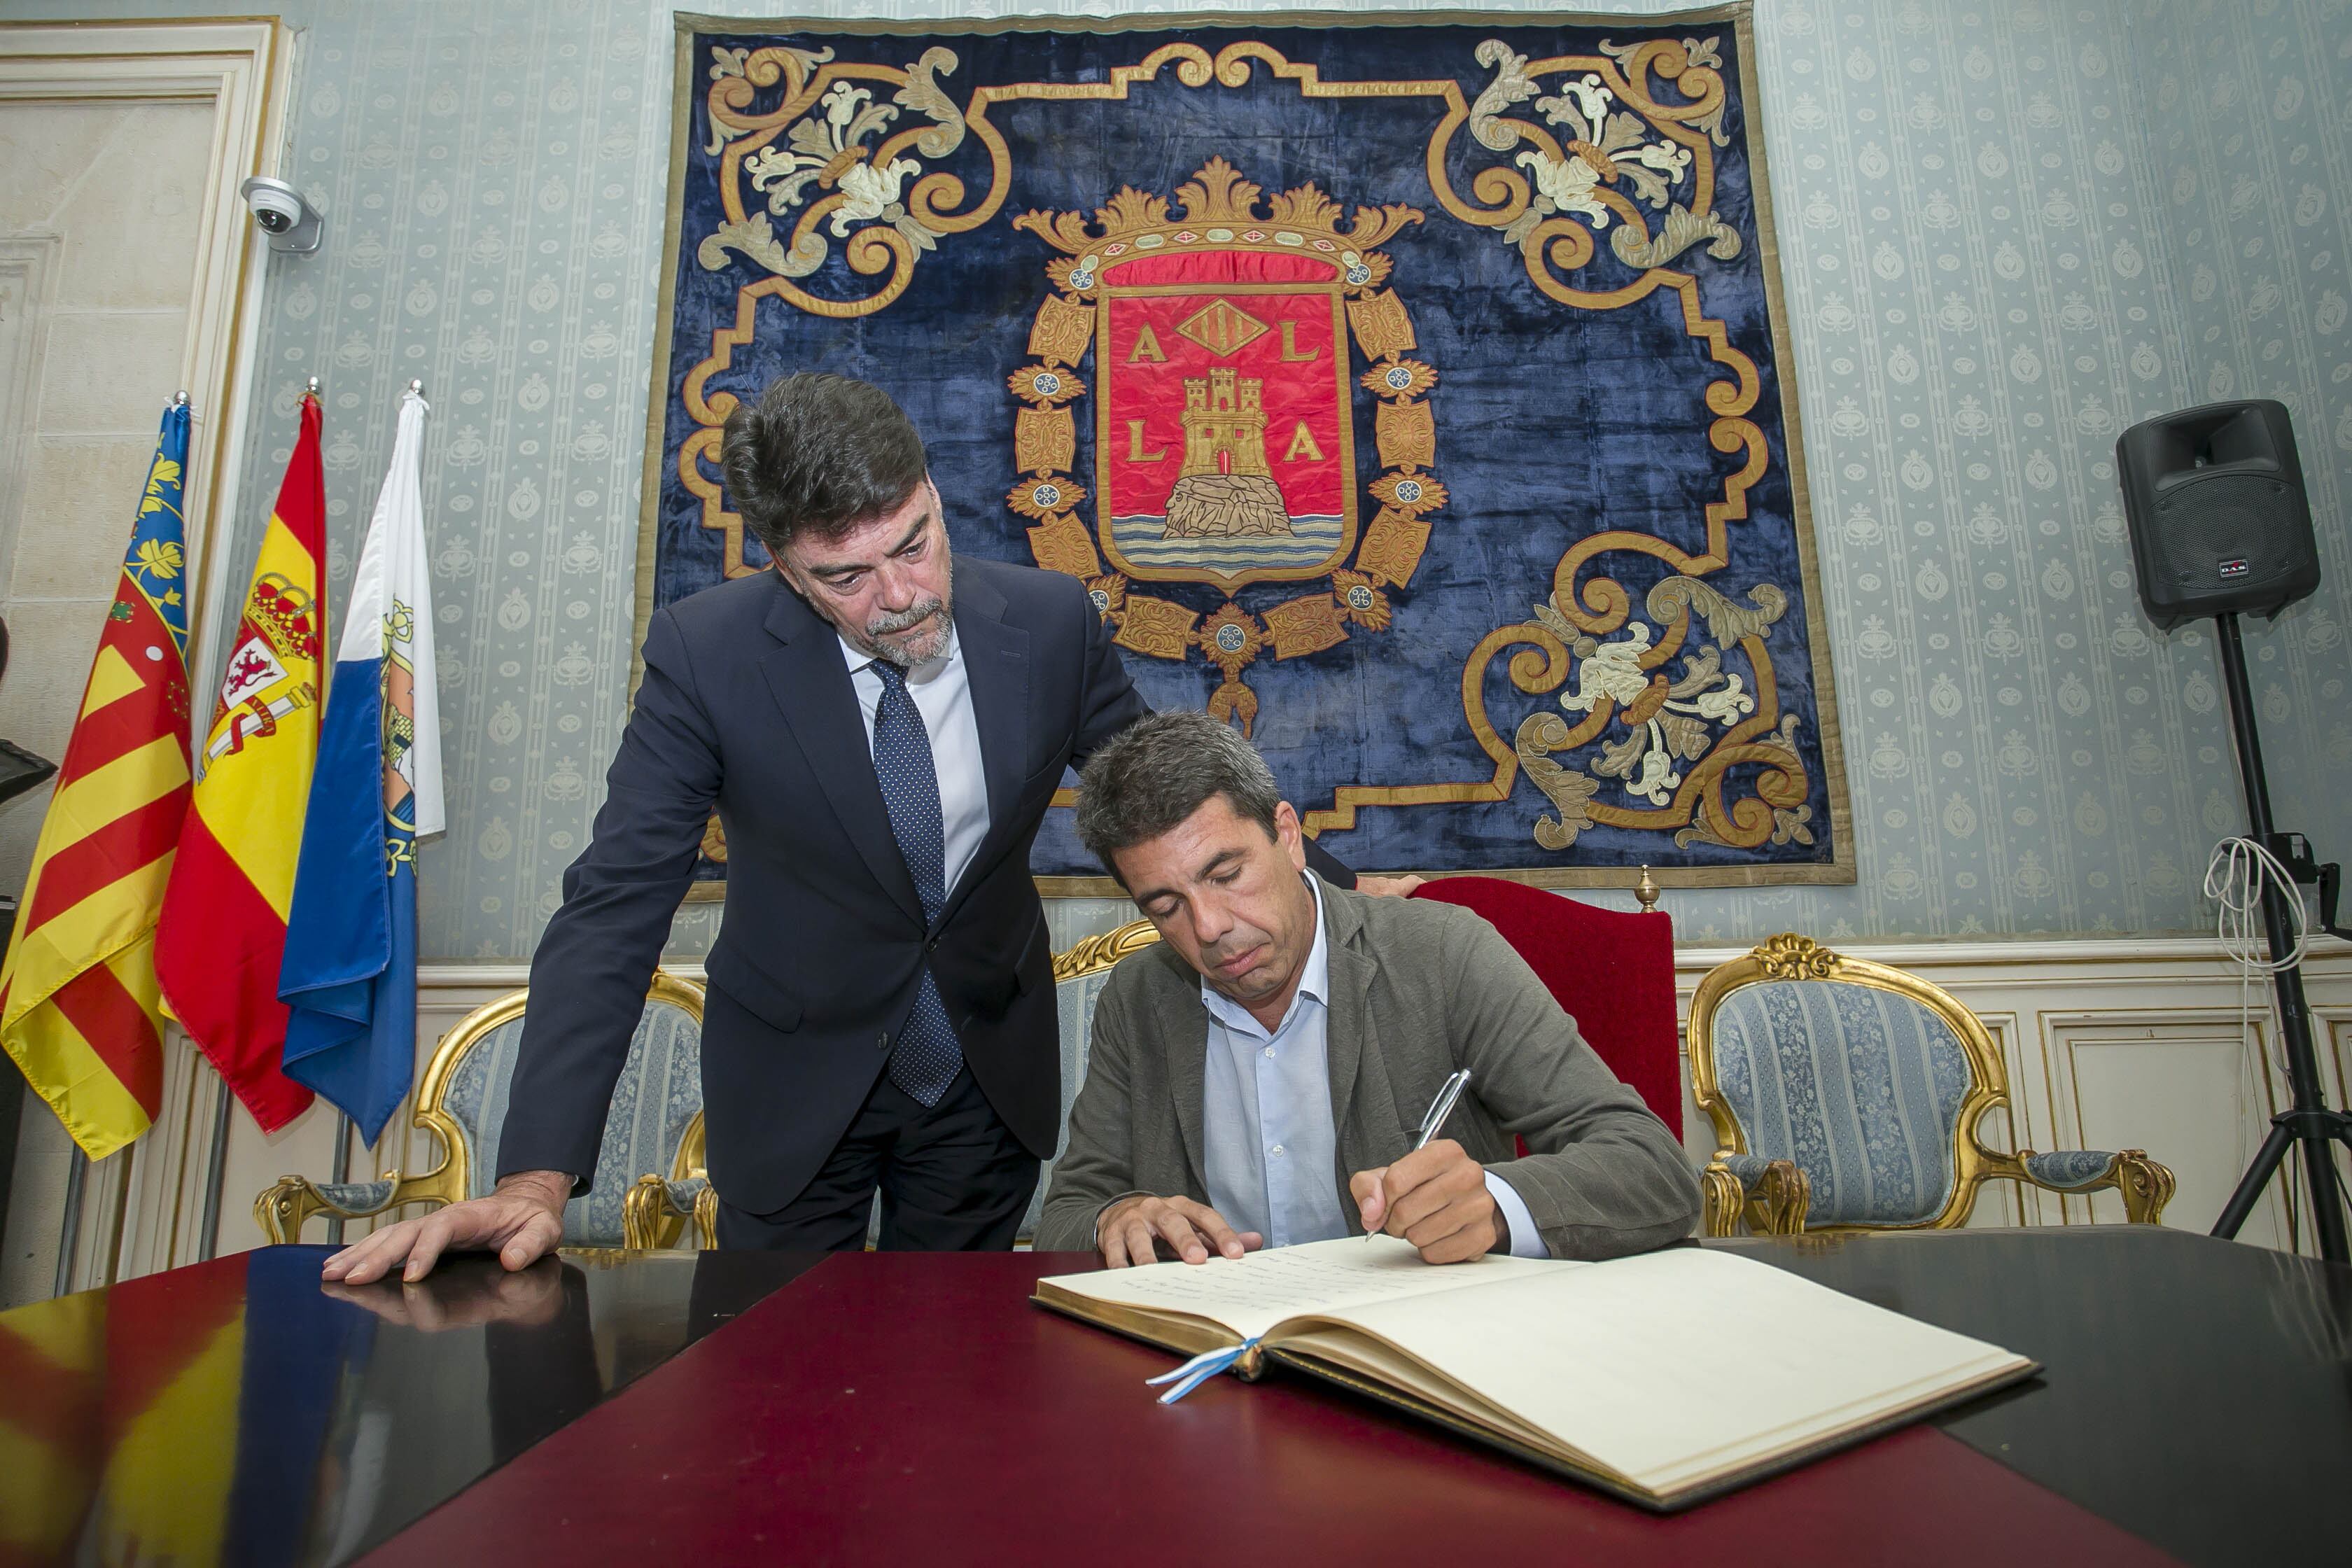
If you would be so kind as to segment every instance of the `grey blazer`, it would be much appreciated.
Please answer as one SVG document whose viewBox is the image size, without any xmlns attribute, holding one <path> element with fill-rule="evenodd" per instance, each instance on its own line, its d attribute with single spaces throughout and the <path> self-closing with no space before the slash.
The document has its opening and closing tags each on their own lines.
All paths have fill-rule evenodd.
<svg viewBox="0 0 2352 1568">
<path fill-rule="evenodd" d="M 1467 1067 L 1474 1079 L 1444 1130 L 1526 1200 L 1552 1257 L 1599 1259 L 1654 1247 L 1690 1235 L 1701 1210 L 1696 1179 L 1677 1141 L 1596 1056 L 1532 971 L 1490 924 L 1468 910 L 1438 902 L 1372 897 L 1324 885 L 1331 994 L 1328 1040 L 1337 1157 L 1333 1175 L 1354 1228 L 1349 1176 L 1407 1154 L 1423 1112 L 1446 1075 Z M 1089 1058 L 1034 1244 L 1040 1250 L 1093 1250 L 1099 1211 L 1128 1194 L 1184 1195 L 1207 1204 L 1202 1123 L 1208 1022 L 1198 975 L 1164 942 L 1122 961 L 1102 991 L 1093 1022 Z M 1523 1137 L 1533 1153 L 1516 1158 L 1513 1136 Z"/>
</svg>

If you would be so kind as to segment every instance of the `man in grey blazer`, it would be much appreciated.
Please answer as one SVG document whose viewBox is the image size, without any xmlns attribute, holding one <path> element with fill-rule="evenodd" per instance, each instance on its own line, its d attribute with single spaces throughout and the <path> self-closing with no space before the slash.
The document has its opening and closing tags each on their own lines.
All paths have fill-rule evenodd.
<svg viewBox="0 0 2352 1568">
<path fill-rule="evenodd" d="M 1463 1261 L 1488 1251 L 1592 1260 L 1652 1248 L 1689 1235 L 1701 1210 L 1697 1184 L 1678 1142 L 1594 1054 L 1533 973 L 1492 927 L 1470 911 L 1446 904 L 1370 898 L 1324 883 L 1307 868 L 1298 819 L 1255 750 L 1227 726 L 1199 713 L 1166 713 L 1139 721 L 1097 753 L 1082 775 L 1078 831 L 1164 938 L 1115 970 L 1095 1011 L 1089 1061 L 1034 1243 L 1039 1249 L 1097 1249 L 1111 1268 L 1171 1257 L 1192 1261 L 1378 1229 L 1411 1241 L 1429 1263 Z M 1426 1107 L 1457 1068 L 1473 1076 L 1439 1137 L 1412 1150 Z"/>
</svg>

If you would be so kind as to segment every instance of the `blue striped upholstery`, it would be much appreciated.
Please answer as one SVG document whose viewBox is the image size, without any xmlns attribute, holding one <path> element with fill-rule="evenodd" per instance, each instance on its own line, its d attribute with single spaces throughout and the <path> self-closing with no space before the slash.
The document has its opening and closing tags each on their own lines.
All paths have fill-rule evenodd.
<svg viewBox="0 0 2352 1568">
<path fill-rule="evenodd" d="M 698 1024 L 687 1012 L 667 1002 L 647 1003 L 614 1095 L 593 1185 L 572 1199 L 565 1208 L 564 1245 L 617 1247 L 623 1245 L 623 1205 L 626 1190 L 637 1177 L 650 1173 L 667 1177 L 688 1124 L 701 1107 Z M 467 1197 L 484 1195 L 495 1184 L 499 1136 L 508 1106 L 508 1092 L 524 1023 L 520 1015 L 484 1034 L 457 1063 L 446 1081 L 441 1107 L 461 1129 L 468 1147 Z"/>
<path fill-rule="evenodd" d="M 380 1180 L 348 1184 L 314 1183 L 314 1190 L 330 1204 L 351 1212 L 365 1214 L 378 1210 L 389 1200 L 397 1184 L 394 1179 Z"/>
<path fill-rule="evenodd" d="M 2035 1181 L 2053 1189 L 2069 1190 L 2085 1187 L 2102 1180 L 2115 1171 L 2117 1156 L 2112 1152 L 2093 1151 L 2063 1151 L 2022 1156 L 2022 1164 Z"/>
<path fill-rule="evenodd" d="M 1069 1111 L 1083 1079 L 1096 1001 L 1111 976 L 1107 969 L 1056 985 L 1061 1060 L 1062 1116 L 1055 1154 L 1056 1161 L 1066 1143 Z M 1055 1162 L 1045 1162 L 1037 1189 L 1018 1232 L 1018 1239 L 1024 1242 L 1034 1237 Z"/>
<path fill-rule="evenodd" d="M 1895 993 L 1844 981 L 1766 981 L 1734 989 L 1718 1005 L 1711 1026 L 1716 1077 L 1754 1156 L 1793 1160 L 1812 1184 L 1808 1224 L 1913 1224 L 1931 1219 L 1946 1206 L 1956 1181 L 1958 1115 L 1972 1079 L 1965 1048 L 1950 1026 L 1926 1005 Z"/>
</svg>

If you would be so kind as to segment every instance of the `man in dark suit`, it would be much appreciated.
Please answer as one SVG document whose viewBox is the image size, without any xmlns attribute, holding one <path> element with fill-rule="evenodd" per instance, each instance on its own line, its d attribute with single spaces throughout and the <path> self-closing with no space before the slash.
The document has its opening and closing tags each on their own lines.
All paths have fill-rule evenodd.
<svg viewBox="0 0 2352 1568">
<path fill-rule="evenodd" d="M 783 377 L 728 418 L 721 459 L 730 500 L 777 564 L 658 610 L 643 646 L 645 672 L 589 847 L 565 875 L 565 900 L 539 944 L 493 1193 L 377 1232 L 327 1260 L 325 1277 L 362 1284 L 400 1266 L 415 1279 L 449 1247 L 498 1248 L 508 1268 L 523 1268 L 560 1240 L 563 1202 L 593 1178 L 607 1109 L 650 978 L 714 808 L 730 846 L 727 918 L 712 952 L 701 1052 L 708 1149 L 721 1246 L 835 1249 L 862 1246 L 877 1188 L 886 1248 L 1008 1247 L 1059 1131 L 1059 1061 L 1046 925 L 1028 868 L 1031 843 L 1063 773 L 1146 712 L 1089 598 L 1069 576 L 970 557 L 953 558 L 919 435 L 885 393 L 834 375 Z"/>
</svg>

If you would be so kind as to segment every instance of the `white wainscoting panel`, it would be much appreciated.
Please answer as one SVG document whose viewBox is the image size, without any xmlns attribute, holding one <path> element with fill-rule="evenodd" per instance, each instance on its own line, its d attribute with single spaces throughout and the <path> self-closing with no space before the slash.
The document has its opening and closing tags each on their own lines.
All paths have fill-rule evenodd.
<svg viewBox="0 0 2352 1568">
<path fill-rule="evenodd" d="M 2180 1183 L 2167 1215 L 2172 1223 L 2187 1228 L 2210 1229 L 2258 1148 L 2277 1102 L 2261 1060 L 2268 1020 L 2257 1018 L 2251 1040 L 2238 1013 L 2152 1012 L 2044 1015 L 2044 1067 L 2054 1112 L 2077 1147 L 2160 1149 Z M 2275 1185 L 2242 1232 L 2244 1238 L 2278 1246 L 2285 1233 Z M 2102 1221 L 2121 1221 L 2124 1206 L 2116 1194 L 2061 1200 L 2073 1214 Z"/>
</svg>

